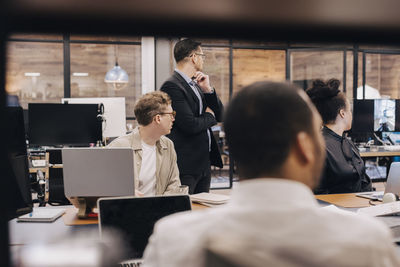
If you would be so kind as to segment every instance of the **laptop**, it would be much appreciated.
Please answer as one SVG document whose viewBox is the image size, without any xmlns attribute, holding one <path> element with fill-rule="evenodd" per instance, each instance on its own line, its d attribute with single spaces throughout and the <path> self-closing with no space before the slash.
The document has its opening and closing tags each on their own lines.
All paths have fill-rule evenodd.
<svg viewBox="0 0 400 267">
<path fill-rule="evenodd" d="M 69 197 L 102 197 L 125 196 L 134 196 L 134 173 L 133 150 L 130 148 L 62 148 L 63 175 L 65 196 Z"/>
<path fill-rule="evenodd" d="M 98 199 L 97 205 L 99 210 L 99 226 L 100 236 L 103 237 L 106 232 L 110 230 L 117 231 L 126 241 L 126 254 L 124 258 L 124 262 L 120 262 L 121 266 L 141 266 L 143 254 L 153 230 L 154 224 L 160 219 L 168 215 L 179 212 L 191 210 L 191 203 L 188 195 L 172 195 L 170 196 L 140 197 L 128 197 L 102 198 Z"/>
<path fill-rule="evenodd" d="M 357 193 L 356 196 L 370 199 L 380 201 L 382 201 L 383 197 L 385 193 L 392 193 L 396 195 L 400 195 L 400 162 L 393 162 L 390 167 L 390 168 L 386 183 L 385 191 L 379 191 L 367 192 Z"/>
</svg>

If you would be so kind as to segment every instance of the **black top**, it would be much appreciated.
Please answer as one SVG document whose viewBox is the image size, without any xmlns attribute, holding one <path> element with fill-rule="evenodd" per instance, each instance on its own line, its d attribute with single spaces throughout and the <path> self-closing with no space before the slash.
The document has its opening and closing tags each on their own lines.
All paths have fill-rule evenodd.
<svg viewBox="0 0 400 267">
<path fill-rule="evenodd" d="M 317 194 L 349 193 L 355 192 L 372 191 L 372 186 L 371 181 L 365 171 L 364 163 L 355 145 L 345 136 L 340 136 L 325 126 L 322 131 L 326 144 L 326 161 L 324 170 L 322 174 L 319 187 L 314 191 Z"/>
<path fill-rule="evenodd" d="M 210 168 L 210 164 L 221 168 L 223 167 L 221 157 L 216 142 L 212 133 L 210 134 L 211 138 L 211 151 L 209 151 L 209 140 L 207 132 L 210 131 L 210 127 L 216 124 L 222 120 L 223 106 L 215 91 L 209 94 L 203 94 L 199 87 L 198 90 L 203 102 L 203 107 L 202 114 L 200 114 L 199 102 L 198 98 L 184 78 L 176 72 L 162 85 L 160 90 L 167 93 L 170 97 L 172 101 L 172 107 L 176 112 L 176 117 L 171 132 L 168 136 L 174 143 L 175 148 L 177 155 L 177 162 L 180 174 L 200 174 Z M 211 114 L 205 111 L 207 106 L 211 108 L 215 113 L 215 117 Z"/>
</svg>

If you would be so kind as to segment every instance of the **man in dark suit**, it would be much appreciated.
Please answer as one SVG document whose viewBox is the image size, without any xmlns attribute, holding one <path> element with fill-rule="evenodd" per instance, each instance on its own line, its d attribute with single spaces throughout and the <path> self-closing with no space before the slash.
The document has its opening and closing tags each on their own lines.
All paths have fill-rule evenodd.
<svg viewBox="0 0 400 267">
<path fill-rule="evenodd" d="M 210 187 L 211 173 L 210 165 L 218 166 L 222 168 L 222 162 L 219 150 L 210 128 L 222 120 L 223 106 L 216 93 L 215 89 L 210 85 L 209 76 L 202 72 L 205 56 L 200 46 L 201 44 L 190 39 L 185 39 L 178 42 L 174 48 L 174 55 L 177 65 L 173 75 L 162 85 L 161 90 L 169 94 L 172 100 L 172 106 L 176 113 L 175 121 L 170 135 L 168 136 L 174 143 L 177 154 L 177 159 L 181 183 L 189 186 L 189 194 L 204 192 L 208 192 Z"/>
</svg>

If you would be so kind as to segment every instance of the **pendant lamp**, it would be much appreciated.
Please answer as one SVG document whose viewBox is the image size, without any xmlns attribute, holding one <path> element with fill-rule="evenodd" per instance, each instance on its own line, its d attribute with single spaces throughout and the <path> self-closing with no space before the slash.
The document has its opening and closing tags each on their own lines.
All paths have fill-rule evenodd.
<svg viewBox="0 0 400 267">
<path fill-rule="evenodd" d="M 124 88 L 128 83 L 129 81 L 129 77 L 126 71 L 119 66 L 118 63 L 118 48 L 116 44 L 115 47 L 115 66 L 107 72 L 105 76 L 104 81 L 112 86 L 114 90 L 120 90 Z"/>
</svg>

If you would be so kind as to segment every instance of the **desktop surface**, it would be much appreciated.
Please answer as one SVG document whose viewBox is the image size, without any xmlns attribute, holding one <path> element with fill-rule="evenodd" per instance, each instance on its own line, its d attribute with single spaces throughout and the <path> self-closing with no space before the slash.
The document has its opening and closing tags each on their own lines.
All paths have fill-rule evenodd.
<svg viewBox="0 0 400 267">
<path fill-rule="evenodd" d="M 25 245 L 31 245 L 40 243 L 45 244 L 59 240 L 64 240 L 72 235 L 81 236 L 90 233 L 98 233 L 98 225 L 89 225 L 67 226 L 62 218 L 60 218 L 52 223 L 35 223 L 17 222 L 16 218 L 9 222 L 10 249 L 13 260 L 18 259 L 21 248 Z M 355 194 L 338 194 L 334 195 L 317 195 L 316 198 L 322 200 L 326 203 L 334 204 L 338 205 L 343 204 L 347 205 L 352 203 L 356 206 L 355 202 L 364 201 L 359 207 L 369 205 L 368 200 L 356 197 Z M 391 230 L 394 237 L 392 242 L 400 243 L 400 216 L 386 216 L 378 218 L 378 219 L 384 222 Z M 345 210 L 354 211 L 354 208 L 344 208 Z M 400 246 L 397 247 L 398 254 L 400 257 Z M 63 206 L 64 209 L 72 208 L 72 206 Z M 194 209 L 200 204 L 192 204 Z M 95 234 L 90 237 L 95 241 Z M 52 208 L 50 205 L 46 208 Z M 200 207 L 204 209 L 208 207 Z"/>
</svg>

